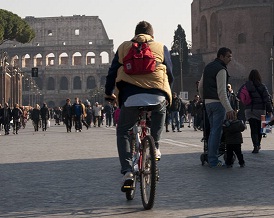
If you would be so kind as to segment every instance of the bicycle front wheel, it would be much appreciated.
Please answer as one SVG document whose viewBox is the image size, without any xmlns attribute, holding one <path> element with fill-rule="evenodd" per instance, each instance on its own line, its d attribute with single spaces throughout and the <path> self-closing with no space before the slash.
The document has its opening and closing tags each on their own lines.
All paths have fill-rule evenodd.
<svg viewBox="0 0 274 218">
<path fill-rule="evenodd" d="M 149 135 L 145 137 L 142 141 L 143 150 L 142 153 L 142 162 L 140 178 L 140 185 L 142 202 L 145 209 L 147 209 L 147 210 L 152 208 L 154 204 L 156 187 L 156 168 L 157 168 L 156 164 L 155 143 L 153 137 Z"/>
<path fill-rule="evenodd" d="M 136 172 L 134 172 L 134 182 L 132 186 L 132 189 L 127 190 L 126 192 L 126 196 L 127 200 L 133 200 L 135 196 L 136 188 L 137 179 Z M 136 142 L 135 138 L 132 133 L 130 136 L 129 142 L 130 140 L 130 145 L 131 151 L 132 157 L 134 153 L 137 149 L 136 148 Z M 134 167 L 133 165 L 132 167 Z"/>
</svg>

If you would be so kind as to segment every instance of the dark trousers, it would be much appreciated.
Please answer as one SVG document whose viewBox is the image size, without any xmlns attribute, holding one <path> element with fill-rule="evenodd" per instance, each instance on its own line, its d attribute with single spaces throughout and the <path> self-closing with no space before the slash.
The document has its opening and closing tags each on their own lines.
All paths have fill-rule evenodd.
<svg viewBox="0 0 274 218">
<path fill-rule="evenodd" d="M 251 137 L 253 144 L 253 146 L 260 146 L 262 137 L 261 130 L 261 121 L 253 118 L 248 119 L 251 131 Z"/>
<path fill-rule="evenodd" d="M 243 155 L 241 149 L 241 144 L 227 144 L 226 146 L 227 156 L 226 161 L 226 165 L 232 165 L 233 163 L 233 154 L 234 152 L 237 157 L 239 164 L 241 165 L 245 163 L 243 157 Z"/>
</svg>

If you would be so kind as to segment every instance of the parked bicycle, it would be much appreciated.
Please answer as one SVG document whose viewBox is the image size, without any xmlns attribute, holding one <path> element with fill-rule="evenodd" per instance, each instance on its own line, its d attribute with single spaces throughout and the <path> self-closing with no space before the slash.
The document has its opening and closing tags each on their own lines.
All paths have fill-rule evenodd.
<svg viewBox="0 0 274 218">
<path fill-rule="evenodd" d="M 156 189 L 156 183 L 159 178 L 159 172 L 157 168 L 157 162 L 155 150 L 155 143 L 153 138 L 150 134 L 150 129 L 147 124 L 148 115 L 149 107 L 140 107 L 140 113 L 139 118 L 135 126 L 129 131 L 132 156 L 132 167 L 133 171 L 134 179 L 132 186 L 125 186 L 122 188 L 126 189 L 126 199 L 131 200 L 134 198 L 137 186 L 137 182 L 140 182 L 141 197 L 143 206 L 147 210 L 152 208 L 154 204 Z"/>
</svg>

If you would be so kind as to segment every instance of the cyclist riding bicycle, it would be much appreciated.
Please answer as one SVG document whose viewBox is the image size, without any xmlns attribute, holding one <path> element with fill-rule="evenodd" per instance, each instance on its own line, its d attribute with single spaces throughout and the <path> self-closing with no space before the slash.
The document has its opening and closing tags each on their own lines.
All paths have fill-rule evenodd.
<svg viewBox="0 0 274 218">
<path fill-rule="evenodd" d="M 154 41 L 153 30 L 151 24 L 145 21 L 141 21 L 136 26 L 134 38 L 130 41 L 125 41 L 119 46 L 108 72 L 106 79 L 105 90 L 106 98 L 116 99 L 121 109 L 117 127 L 117 143 L 118 151 L 121 167 L 121 173 L 124 174 L 122 188 L 125 184 L 130 185 L 131 180 L 133 184 L 133 176 L 131 162 L 131 155 L 128 131 L 134 126 L 138 118 L 140 106 L 146 106 L 155 105 L 151 112 L 151 136 L 154 138 L 156 150 L 156 158 L 160 159 L 161 155 L 159 148 L 159 141 L 164 126 L 166 111 L 166 105 L 171 103 L 172 96 L 170 87 L 173 82 L 172 65 L 169 51 L 165 45 Z M 144 43 L 148 44 L 155 58 L 157 64 L 153 72 L 145 74 L 126 74 L 123 64 L 124 58 L 128 53 L 132 46 L 133 41 L 140 44 Z"/>
</svg>

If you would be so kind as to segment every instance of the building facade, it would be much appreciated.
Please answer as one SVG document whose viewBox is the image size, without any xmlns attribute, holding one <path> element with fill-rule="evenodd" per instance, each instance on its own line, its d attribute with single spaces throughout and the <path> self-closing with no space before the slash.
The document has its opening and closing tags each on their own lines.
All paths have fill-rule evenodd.
<svg viewBox="0 0 274 218">
<path fill-rule="evenodd" d="M 25 19 L 31 27 L 35 30 L 36 36 L 30 43 L 23 44 L 15 42 L 6 42 L 1 47 L 9 55 L 10 64 L 24 72 L 23 81 L 23 95 L 22 104 L 34 106 L 36 102 L 40 104 L 44 102 L 50 107 L 62 106 L 67 98 L 73 99 L 78 96 L 82 101 L 89 100 L 98 101 L 103 100 L 103 96 L 105 80 L 110 63 L 114 56 L 113 47 L 113 40 L 109 39 L 102 22 L 98 16 L 75 15 L 66 17 L 47 17 L 43 18 L 27 17 Z M 38 69 L 38 77 L 32 77 L 31 73 L 33 69 Z"/>
<path fill-rule="evenodd" d="M 231 76 L 229 82 L 236 91 L 242 83 L 247 80 L 249 73 L 252 69 L 258 69 L 263 78 L 263 82 L 267 85 L 268 89 L 273 93 L 273 59 L 271 55 L 271 51 L 273 47 L 274 25 L 274 14 L 273 12 L 274 0 L 193 0 L 191 8 L 192 12 L 192 53 L 195 55 L 201 55 L 204 65 L 212 61 L 216 56 L 217 50 L 221 47 L 227 47 L 231 49 L 233 54 L 233 60 L 228 66 L 229 72 Z"/>
</svg>

